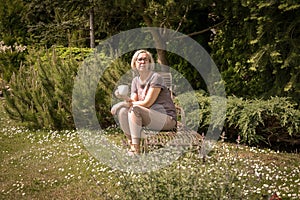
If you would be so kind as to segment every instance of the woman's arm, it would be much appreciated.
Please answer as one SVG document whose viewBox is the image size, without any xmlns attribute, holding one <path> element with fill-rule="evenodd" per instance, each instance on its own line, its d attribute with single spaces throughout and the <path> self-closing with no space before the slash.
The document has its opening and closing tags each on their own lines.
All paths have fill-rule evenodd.
<svg viewBox="0 0 300 200">
<path fill-rule="evenodd" d="M 135 94 L 135 96 L 132 95 L 133 98 L 131 99 L 135 100 L 131 103 L 134 105 L 139 105 L 147 108 L 151 107 L 156 100 L 161 90 L 161 88 L 159 87 L 150 87 L 144 100 L 142 101 L 137 101 L 138 97 L 137 99 L 137 94 Z"/>
<path fill-rule="evenodd" d="M 131 96 L 131 101 L 138 101 L 138 97 L 137 93 L 132 93 Z"/>
</svg>

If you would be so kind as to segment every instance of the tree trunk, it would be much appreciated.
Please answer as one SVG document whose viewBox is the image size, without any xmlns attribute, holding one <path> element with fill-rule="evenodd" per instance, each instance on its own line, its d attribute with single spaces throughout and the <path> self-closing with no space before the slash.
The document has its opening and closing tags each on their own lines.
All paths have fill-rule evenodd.
<svg viewBox="0 0 300 200">
<path fill-rule="evenodd" d="M 169 70 L 168 64 L 169 64 L 166 56 L 167 52 L 164 50 L 166 46 L 166 44 L 163 38 L 160 33 L 153 29 L 150 30 L 154 40 L 157 53 L 158 57 L 157 63 L 160 64 L 161 64 L 161 71 L 168 72 Z M 148 16 L 144 15 L 143 14 L 143 18 L 148 27 L 153 27 L 152 21 Z"/>
<path fill-rule="evenodd" d="M 90 19 L 90 46 L 91 48 L 95 48 L 95 38 L 94 23 L 94 8 L 91 8 L 89 13 Z"/>
<path fill-rule="evenodd" d="M 158 56 L 158 61 L 157 61 L 160 65 L 161 63 L 161 71 L 165 72 L 169 72 L 169 68 L 168 64 L 169 65 L 168 61 L 166 57 L 167 52 L 166 51 L 162 49 L 157 49 L 156 47 L 156 49 Z"/>
</svg>

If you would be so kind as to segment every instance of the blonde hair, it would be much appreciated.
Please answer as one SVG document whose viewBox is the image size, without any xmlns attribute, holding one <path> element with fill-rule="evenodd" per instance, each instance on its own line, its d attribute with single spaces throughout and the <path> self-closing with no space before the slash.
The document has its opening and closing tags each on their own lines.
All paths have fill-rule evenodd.
<svg viewBox="0 0 300 200">
<path fill-rule="evenodd" d="M 152 70 L 150 71 L 154 70 L 154 67 L 155 65 L 153 57 L 151 53 L 145 50 L 139 50 L 137 51 L 136 51 L 132 58 L 131 63 L 131 67 L 135 72 L 136 70 L 136 64 L 137 56 L 138 58 L 139 54 L 144 53 L 146 53 L 149 60 L 149 70 Z"/>
</svg>

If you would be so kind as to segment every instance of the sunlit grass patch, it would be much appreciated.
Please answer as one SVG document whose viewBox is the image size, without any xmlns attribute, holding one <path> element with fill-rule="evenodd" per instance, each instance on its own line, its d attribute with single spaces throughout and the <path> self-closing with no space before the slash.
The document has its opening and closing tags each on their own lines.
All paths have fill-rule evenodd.
<svg viewBox="0 0 300 200">
<path fill-rule="evenodd" d="M 1 167 L 1 185 L 0 189 L 1 195 L 1 199 L 12 199 L 21 197 L 23 198 L 28 197 L 29 199 L 33 197 L 46 198 L 65 199 L 65 197 L 72 198 L 79 198 L 82 196 L 95 197 L 101 190 L 97 185 L 93 177 L 96 171 L 103 167 L 92 157 L 89 154 L 82 145 L 81 142 L 74 131 L 59 133 L 52 131 L 47 132 L 41 131 L 30 132 L 26 131 L 17 135 L 14 129 L 6 129 L 5 133 L 1 132 L 1 156 L 2 160 Z"/>
<path fill-rule="evenodd" d="M 120 176 L 120 186 L 125 195 L 135 198 L 146 199 L 153 197 L 156 199 L 249 199 L 262 199 L 267 198 L 275 192 L 285 199 L 298 199 L 300 196 L 299 189 L 299 159 L 298 155 L 278 153 L 268 150 L 262 150 L 239 145 L 224 143 L 218 143 L 210 157 L 204 163 L 194 154 L 189 154 L 177 161 L 167 168 L 154 172 L 149 173 Z M 278 157 L 285 157 L 287 155 L 295 159 L 287 159 L 284 164 L 278 166 Z M 259 155 L 263 153 L 267 155 L 269 159 L 265 163 L 263 157 L 261 159 Z M 269 161 L 273 158 L 276 158 L 273 162 Z"/>
<path fill-rule="evenodd" d="M 187 153 L 168 167 L 152 172 L 135 174 L 118 171 L 103 164 L 90 155 L 83 145 L 76 131 L 32 131 L 16 126 L 12 122 L 8 122 L 0 125 L 0 157 L 1 161 L 0 170 L 0 199 L 137 199 L 261 199 L 265 199 L 275 192 L 283 199 L 300 199 L 300 158 L 299 154 L 279 152 L 236 144 L 223 142 L 218 142 L 205 160 L 199 158 L 197 153 Z M 106 131 L 106 137 L 116 145 L 122 145 L 123 136 L 116 127 L 112 127 Z"/>
</svg>

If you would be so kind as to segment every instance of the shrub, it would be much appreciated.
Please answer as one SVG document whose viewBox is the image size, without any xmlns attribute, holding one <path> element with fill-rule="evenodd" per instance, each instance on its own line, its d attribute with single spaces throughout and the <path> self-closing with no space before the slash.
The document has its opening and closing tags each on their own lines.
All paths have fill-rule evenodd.
<svg viewBox="0 0 300 200">
<path fill-rule="evenodd" d="M 19 44 L 15 43 L 12 45 L 7 45 L 2 41 L 0 41 L 0 81 L 2 78 L 2 81 L 9 82 L 11 77 L 13 73 L 18 71 L 20 65 L 24 60 L 25 56 L 27 52 L 27 47 Z M 1 89 L 1 84 L 0 86 L 0 91 Z"/>
<path fill-rule="evenodd" d="M 53 48 L 50 56 L 49 51 L 42 50 L 36 53 L 31 52 L 31 57 L 29 57 L 26 65 L 22 65 L 17 73 L 14 73 L 10 82 L 11 93 L 5 92 L 6 102 L 5 109 L 11 118 L 22 122 L 29 127 L 37 128 L 56 129 L 64 129 L 73 128 L 72 115 L 70 107 L 71 103 L 71 98 L 73 83 L 73 79 L 76 74 L 78 63 L 73 60 L 62 60 L 55 54 L 55 50 Z M 44 61 L 40 58 L 45 58 Z"/>
<path fill-rule="evenodd" d="M 73 96 L 73 112 L 75 116 L 76 125 L 80 128 L 86 128 L 97 129 L 99 128 L 97 123 L 99 122 L 102 129 L 110 126 L 114 123 L 113 118 L 110 112 L 111 105 L 116 102 L 112 94 L 117 84 L 129 84 L 129 82 L 126 78 L 132 79 L 132 74 L 125 73 L 131 68 L 127 62 L 127 64 L 121 59 L 117 59 L 113 60 L 108 57 L 110 56 L 105 56 L 100 53 L 95 54 L 84 61 L 83 66 L 79 70 L 74 87 Z M 94 113 L 96 111 L 96 120 Z"/>
<path fill-rule="evenodd" d="M 26 59 L 26 63 L 20 67 L 19 71 L 13 75 L 10 84 L 11 92 L 5 91 L 7 101 L 5 108 L 12 119 L 22 122 L 27 126 L 32 128 L 53 129 L 59 130 L 76 128 L 73 119 L 72 100 L 72 96 L 74 84 L 74 80 L 80 67 L 87 67 L 82 64 L 89 59 L 84 59 L 94 50 L 90 49 L 84 49 L 80 52 L 79 48 L 72 48 L 54 47 L 49 50 L 30 51 L 29 55 Z M 96 87 L 95 102 L 94 109 L 96 109 L 97 116 L 101 127 L 109 127 L 113 122 L 113 118 L 110 113 L 110 108 L 112 100 L 111 95 L 114 88 L 121 76 L 130 69 L 129 65 L 124 63 L 121 59 L 117 59 L 112 62 L 108 63 L 109 67 L 104 72 L 100 79 L 94 74 L 90 74 L 89 79 L 96 80 L 98 80 Z M 97 68 L 99 63 L 92 65 Z M 85 91 L 79 91 L 84 95 Z M 98 62 L 96 59 L 92 62 Z"/>
<path fill-rule="evenodd" d="M 287 142 L 292 144 L 298 138 L 299 143 L 300 119 L 300 112 L 296 108 L 296 104 L 292 103 L 288 98 L 280 97 L 272 97 L 267 100 L 256 99 L 252 100 L 244 100 L 234 97 L 230 97 L 228 102 L 227 119 L 227 128 L 238 128 L 244 141 L 247 141 L 249 144 L 254 143 L 258 143 L 261 141 L 266 142 L 270 145 L 276 141 L 283 142 Z"/>
<path fill-rule="evenodd" d="M 112 104 L 116 102 L 112 95 L 116 86 L 120 84 L 128 84 L 132 83 L 128 79 L 128 78 L 132 78 L 130 71 L 128 71 L 132 68 L 130 67 L 129 63 L 125 62 L 121 59 L 116 59 L 110 66 L 107 70 L 105 70 L 102 76 L 99 81 L 98 88 L 95 99 L 96 105 L 96 109 L 98 115 L 98 119 L 100 122 L 102 128 L 105 128 L 110 126 L 114 123 L 110 110 Z"/>
<path fill-rule="evenodd" d="M 238 98 L 234 96 L 230 96 L 227 100 L 227 106 L 224 130 L 230 139 L 236 139 L 239 134 L 243 142 L 250 144 L 254 144 L 265 143 L 269 145 L 272 145 L 278 142 L 293 144 L 300 144 L 300 112 L 297 108 L 297 105 L 285 97 L 272 97 L 268 100 L 256 99 L 251 100 L 247 99 Z M 183 103 L 182 107 L 192 111 L 187 114 L 187 125 L 196 124 L 192 119 L 198 119 L 199 127 L 198 132 L 205 132 L 210 124 L 211 122 L 211 110 L 210 103 L 211 99 L 217 97 L 209 97 L 201 92 L 196 93 L 199 105 L 199 110 L 187 108 L 192 105 L 188 102 L 188 94 L 184 94 L 180 99 L 187 99 L 186 102 L 181 102 Z M 222 120 L 224 116 L 220 116 L 216 121 Z"/>
</svg>

